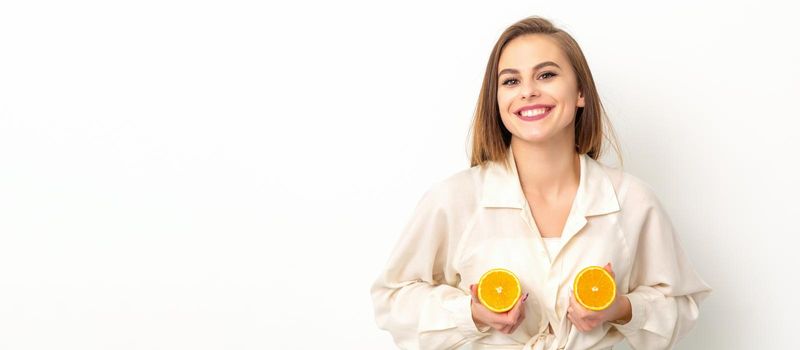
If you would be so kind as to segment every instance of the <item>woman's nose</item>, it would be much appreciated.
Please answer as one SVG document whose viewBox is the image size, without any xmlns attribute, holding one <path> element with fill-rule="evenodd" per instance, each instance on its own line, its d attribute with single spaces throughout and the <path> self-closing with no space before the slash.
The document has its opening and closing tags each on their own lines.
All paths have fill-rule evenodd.
<svg viewBox="0 0 800 350">
<path fill-rule="evenodd" d="M 539 95 L 539 91 L 537 86 L 536 86 L 535 82 L 531 82 L 529 83 L 524 85 L 522 89 L 521 90 L 522 99 Z"/>
</svg>

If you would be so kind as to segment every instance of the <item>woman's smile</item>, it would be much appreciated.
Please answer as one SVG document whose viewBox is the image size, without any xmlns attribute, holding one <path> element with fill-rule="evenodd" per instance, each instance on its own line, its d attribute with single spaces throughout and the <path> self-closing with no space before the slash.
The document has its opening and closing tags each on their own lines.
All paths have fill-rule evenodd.
<svg viewBox="0 0 800 350">
<path fill-rule="evenodd" d="M 548 116 L 554 107 L 555 106 L 550 105 L 546 105 L 536 104 L 538 105 L 526 106 L 521 108 L 517 111 L 515 113 L 521 120 L 526 121 L 536 121 L 544 118 Z"/>
</svg>

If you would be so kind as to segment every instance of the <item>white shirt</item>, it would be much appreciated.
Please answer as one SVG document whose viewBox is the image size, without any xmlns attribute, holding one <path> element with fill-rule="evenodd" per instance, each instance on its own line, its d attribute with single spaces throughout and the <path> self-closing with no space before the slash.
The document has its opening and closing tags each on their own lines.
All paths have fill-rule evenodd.
<svg viewBox="0 0 800 350">
<path fill-rule="evenodd" d="M 699 314 L 699 303 L 711 293 L 711 289 L 694 270 L 662 205 L 650 187 L 641 180 L 623 171 L 606 166 L 585 155 L 580 155 L 580 183 L 559 242 L 548 248 L 538 230 L 520 185 L 512 150 L 508 148 L 510 170 L 497 161 L 463 170 L 431 186 L 420 200 L 380 275 L 371 286 L 376 322 L 380 328 L 389 331 L 398 346 L 404 349 L 453 349 L 469 344 L 466 349 L 505 349 L 554 348 L 565 343 L 567 349 L 607 349 L 626 338 L 634 349 L 668 349 L 694 327 Z M 630 298 L 633 319 L 623 325 L 606 322 L 587 333 L 579 332 L 566 317 L 570 288 L 577 272 L 590 265 L 604 266 L 608 261 L 613 264 L 618 292 Z M 484 272 L 497 267 L 509 269 L 519 277 L 524 293 L 529 292 L 524 323 L 512 334 L 506 335 L 489 327 L 478 329 L 472 319 L 469 284 L 475 284 Z M 547 333 L 549 323 L 555 334 Z"/>
<path fill-rule="evenodd" d="M 545 249 L 547 250 L 550 259 L 552 263 L 555 257 L 555 253 L 557 253 L 561 248 L 561 237 L 543 237 Z"/>
</svg>

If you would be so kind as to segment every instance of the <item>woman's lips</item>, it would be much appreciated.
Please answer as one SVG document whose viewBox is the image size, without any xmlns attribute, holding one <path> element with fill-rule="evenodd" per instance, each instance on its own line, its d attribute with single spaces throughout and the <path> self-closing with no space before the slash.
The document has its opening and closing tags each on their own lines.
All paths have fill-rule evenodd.
<svg viewBox="0 0 800 350">
<path fill-rule="evenodd" d="M 524 121 L 536 121 L 544 118 L 549 115 L 553 108 L 551 107 L 546 109 L 543 113 L 529 117 L 524 116 L 520 114 L 516 114 L 518 117 Z"/>
</svg>

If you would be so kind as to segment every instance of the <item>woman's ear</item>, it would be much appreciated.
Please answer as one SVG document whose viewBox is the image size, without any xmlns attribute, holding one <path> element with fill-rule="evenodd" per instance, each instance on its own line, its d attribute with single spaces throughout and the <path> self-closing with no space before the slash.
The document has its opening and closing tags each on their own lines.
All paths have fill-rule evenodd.
<svg viewBox="0 0 800 350">
<path fill-rule="evenodd" d="M 583 94 L 579 91 L 578 99 L 576 107 L 585 107 L 585 102 Z"/>
</svg>

